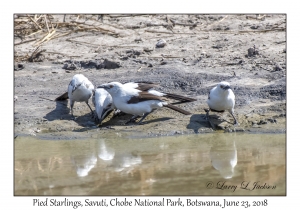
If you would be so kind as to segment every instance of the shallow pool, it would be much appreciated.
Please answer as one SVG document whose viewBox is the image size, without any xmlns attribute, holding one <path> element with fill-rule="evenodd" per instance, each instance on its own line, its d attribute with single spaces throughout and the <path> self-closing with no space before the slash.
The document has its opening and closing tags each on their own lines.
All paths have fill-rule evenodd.
<svg viewBox="0 0 300 210">
<path fill-rule="evenodd" d="M 16 137 L 14 146 L 15 150 L 14 157 L 14 195 L 21 195 L 286 195 L 286 134 L 213 133 L 213 134 L 185 135 L 168 137 L 133 139 L 121 136 L 105 137 L 100 135 L 91 139 L 69 140 L 43 140 L 32 137 Z"/>
</svg>

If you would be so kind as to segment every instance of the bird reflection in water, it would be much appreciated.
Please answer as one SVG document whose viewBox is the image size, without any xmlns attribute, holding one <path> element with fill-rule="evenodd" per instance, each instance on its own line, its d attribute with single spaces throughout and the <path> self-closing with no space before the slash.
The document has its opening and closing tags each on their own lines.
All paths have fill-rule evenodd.
<svg viewBox="0 0 300 210">
<path fill-rule="evenodd" d="M 216 142 L 211 148 L 210 152 L 210 156 L 212 165 L 215 169 L 219 171 L 221 176 L 226 179 L 231 179 L 234 175 L 234 169 L 237 163 L 237 150 L 235 145 L 235 141 L 232 139 L 226 140 L 228 139 Z"/>
<path fill-rule="evenodd" d="M 76 156 L 79 158 L 72 157 L 72 161 L 76 168 L 77 175 L 80 177 L 84 177 L 87 176 L 91 169 L 94 168 L 97 162 L 97 158 L 95 154 L 91 154 L 93 155 L 83 157 L 81 156 Z"/>
<path fill-rule="evenodd" d="M 105 161 L 109 161 L 114 159 L 115 154 L 115 150 L 112 148 L 106 146 L 105 141 L 106 140 L 101 139 L 99 140 L 100 144 L 98 156 L 99 158 Z"/>
<path fill-rule="evenodd" d="M 131 168 L 129 167 L 134 166 L 140 164 L 142 161 L 141 157 L 136 155 L 134 155 L 129 152 L 123 151 L 116 154 L 114 149 L 110 147 L 107 147 L 104 140 L 100 140 L 100 145 L 99 150 L 98 157 L 102 160 L 109 163 L 109 165 L 115 169 L 115 171 L 122 171 L 126 168 Z"/>
<path fill-rule="evenodd" d="M 91 148 L 86 148 L 84 154 L 79 154 L 79 151 L 72 150 L 73 156 L 72 154 L 71 159 L 72 163 L 75 167 L 78 177 L 86 177 L 90 172 L 93 168 L 97 167 L 97 161 L 99 166 L 103 167 L 108 167 L 112 169 L 116 172 L 129 172 L 135 168 L 135 167 L 143 162 L 141 156 L 137 155 L 125 150 L 124 151 L 120 151 L 116 154 L 113 147 L 107 145 L 104 139 L 99 139 L 95 146 L 88 146 Z M 105 166 L 100 163 L 105 163 Z"/>
</svg>

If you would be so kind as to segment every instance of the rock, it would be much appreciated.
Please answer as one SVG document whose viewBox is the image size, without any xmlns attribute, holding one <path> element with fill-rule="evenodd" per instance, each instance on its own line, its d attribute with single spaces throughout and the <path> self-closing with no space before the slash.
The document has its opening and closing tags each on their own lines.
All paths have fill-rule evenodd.
<svg viewBox="0 0 300 210">
<path fill-rule="evenodd" d="M 257 124 L 259 125 L 263 124 L 267 124 L 268 122 L 265 120 L 259 120 L 261 121 Z"/>
<path fill-rule="evenodd" d="M 259 54 L 258 50 L 255 48 L 255 44 L 254 46 L 248 49 L 248 57 L 253 57 L 251 56 L 258 55 Z"/>
<path fill-rule="evenodd" d="M 39 133 L 41 130 L 38 128 L 34 129 L 35 134 L 36 133 Z"/>
<path fill-rule="evenodd" d="M 119 59 L 123 60 L 128 60 L 129 57 L 128 56 L 124 56 Z"/>
<path fill-rule="evenodd" d="M 133 41 L 140 43 L 138 42 L 142 42 L 142 39 L 140 38 L 137 38 Z"/>
<path fill-rule="evenodd" d="M 232 129 L 228 128 L 224 131 L 227 132 L 232 133 L 233 132 Z"/>
<path fill-rule="evenodd" d="M 157 48 L 161 48 L 165 47 L 167 43 L 166 42 L 164 39 L 160 39 L 157 43 L 156 46 Z"/>
<path fill-rule="evenodd" d="M 66 60 L 64 65 L 63 68 L 63 69 L 68 70 L 72 70 L 81 69 L 81 65 L 79 61 L 70 60 Z"/>
<path fill-rule="evenodd" d="M 252 121 L 252 125 L 258 124 L 258 122 L 256 121 Z"/>
<path fill-rule="evenodd" d="M 235 127 L 234 130 L 236 132 L 244 132 L 246 130 L 243 128 L 239 127 Z"/>
<path fill-rule="evenodd" d="M 145 47 L 142 49 L 146 52 L 150 52 L 154 50 L 151 48 Z"/>
<path fill-rule="evenodd" d="M 20 64 L 14 65 L 14 70 L 17 71 L 21 70 L 25 68 L 24 64 L 18 63 Z"/>
<path fill-rule="evenodd" d="M 273 67 L 273 71 L 282 71 L 283 69 L 278 65 L 280 64 L 276 64 L 274 68 Z"/>
<path fill-rule="evenodd" d="M 257 25 L 255 24 L 249 27 L 252 29 L 258 29 L 262 27 L 261 25 Z"/>
<path fill-rule="evenodd" d="M 84 68 L 94 68 L 98 69 L 101 64 L 100 60 L 96 59 L 97 60 L 82 61 L 80 61 L 81 67 Z"/>
<path fill-rule="evenodd" d="M 134 50 L 127 50 L 126 53 L 130 55 L 127 56 L 131 57 L 133 55 L 137 55 L 138 56 L 142 53 L 140 51 Z"/>
<path fill-rule="evenodd" d="M 104 62 L 97 66 L 96 69 L 102 69 L 100 68 L 109 69 L 113 69 L 121 67 L 120 63 L 119 62 L 111 61 L 107 59 L 105 59 Z"/>
<path fill-rule="evenodd" d="M 277 121 L 274 119 L 271 118 L 267 119 L 267 120 L 272 123 L 276 123 Z"/>
<path fill-rule="evenodd" d="M 223 44 L 215 44 L 217 45 L 213 45 L 212 48 L 217 49 L 223 48 Z"/>
</svg>

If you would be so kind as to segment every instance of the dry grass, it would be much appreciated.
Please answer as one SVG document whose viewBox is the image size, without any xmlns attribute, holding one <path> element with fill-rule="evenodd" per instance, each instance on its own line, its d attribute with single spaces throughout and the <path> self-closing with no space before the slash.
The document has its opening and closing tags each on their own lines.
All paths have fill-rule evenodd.
<svg viewBox="0 0 300 210">
<path fill-rule="evenodd" d="M 86 16 L 80 15 L 68 15 L 68 21 L 66 21 L 66 16 L 65 14 L 63 20 L 61 20 L 56 16 L 45 14 L 40 15 L 36 14 L 32 15 L 15 15 L 14 24 L 14 36 L 21 38 L 22 41 L 15 43 L 14 46 L 19 45 L 30 42 L 35 42 L 32 44 L 36 49 L 30 54 L 23 55 L 19 55 L 18 52 L 15 52 L 15 61 L 24 61 L 35 62 L 42 61 L 42 53 L 46 51 L 40 47 L 51 40 L 59 38 L 80 31 L 99 31 L 106 34 L 113 35 L 119 35 L 114 31 L 100 26 L 96 24 L 91 24 L 87 23 L 88 20 L 92 20 L 95 22 L 101 23 L 97 19 L 97 15 L 92 15 Z M 39 54 L 39 57 L 35 56 Z"/>
</svg>

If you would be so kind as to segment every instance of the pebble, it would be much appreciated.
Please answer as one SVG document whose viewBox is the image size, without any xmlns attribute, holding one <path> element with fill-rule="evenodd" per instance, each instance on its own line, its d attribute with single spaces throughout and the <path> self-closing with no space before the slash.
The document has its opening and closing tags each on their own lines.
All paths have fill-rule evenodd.
<svg viewBox="0 0 300 210">
<path fill-rule="evenodd" d="M 141 38 L 137 38 L 133 41 L 138 42 L 142 42 L 142 39 Z"/>
<path fill-rule="evenodd" d="M 24 69 L 25 68 L 24 64 L 18 63 L 20 64 L 15 65 L 14 67 L 14 71 L 18 71 Z"/>
<path fill-rule="evenodd" d="M 245 130 L 246 129 L 239 127 L 234 128 L 234 131 L 237 132 L 244 132 Z"/>
<path fill-rule="evenodd" d="M 263 124 L 267 124 L 268 122 L 264 120 L 259 120 L 261 121 L 257 124 L 259 125 Z"/>
<path fill-rule="evenodd" d="M 278 65 L 280 64 L 276 64 L 274 68 L 273 67 L 273 71 L 279 71 L 284 70 Z"/>
<path fill-rule="evenodd" d="M 259 25 L 255 25 L 255 24 L 249 27 L 252 29 L 257 29 L 262 27 Z"/>
<path fill-rule="evenodd" d="M 270 118 L 266 120 L 270 121 L 272 123 L 276 123 L 277 121 L 277 120 Z"/>
<path fill-rule="evenodd" d="M 145 47 L 142 49 L 146 52 L 150 52 L 154 50 L 151 48 Z"/>
<path fill-rule="evenodd" d="M 251 57 L 255 55 L 258 55 L 259 53 L 257 49 L 257 47 L 256 49 L 254 45 L 253 47 L 249 48 L 248 51 L 248 57 Z"/>
<path fill-rule="evenodd" d="M 14 102 L 18 100 L 18 96 L 14 96 Z"/>
<path fill-rule="evenodd" d="M 156 46 L 157 48 L 161 48 L 165 47 L 167 43 L 166 42 L 164 39 L 160 39 L 157 43 Z"/>
</svg>

